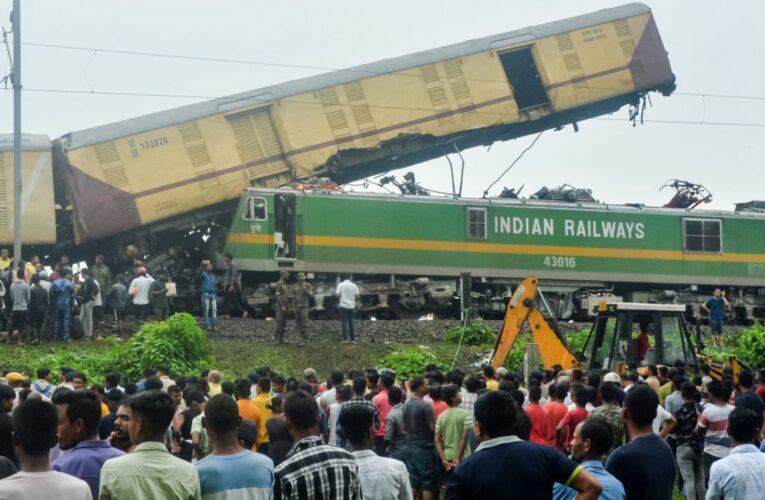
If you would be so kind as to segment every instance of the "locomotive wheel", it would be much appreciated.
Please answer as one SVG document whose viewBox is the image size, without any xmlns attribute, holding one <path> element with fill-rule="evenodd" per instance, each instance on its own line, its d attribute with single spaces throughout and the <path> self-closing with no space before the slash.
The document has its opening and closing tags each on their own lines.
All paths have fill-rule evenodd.
<svg viewBox="0 0 765 500">
<path fill-rule="evenodd" d="M 424 306 L 419 306 L 415 307 L 398 297 L 390 297 L 389 302 L 390 309 L 395 318 L 403 320 L 415 320 L 433 311 L 431 308 Z"/>
</svg>

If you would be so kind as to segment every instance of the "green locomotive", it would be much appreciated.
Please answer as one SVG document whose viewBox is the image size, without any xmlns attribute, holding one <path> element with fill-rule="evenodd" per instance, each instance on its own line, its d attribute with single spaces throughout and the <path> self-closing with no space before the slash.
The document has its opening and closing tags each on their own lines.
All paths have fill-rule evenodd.
<svg viewBox="0 0 765 500">
<path fill-rule="evenodd" d="M 765 317 L 765 213 L 733 212 L 656 208 L 583 202 L 571 203 L 534 200 L 479 199 L 308 191 L 247 189 L 242 196 L 230 230 L 227 247 L 244 271 L 271 273 L 284 269 L 311 273 L 317 293 L 316 308 L 331 314 L 335 308 L 334 287 L 341 273 L 352 273 L 360 284 L 365 308 L 403 318 L 417 317 L 429 311 L 455 309 L 460 273 L 472 273 L 472 307 L 483 313 L 501 313 L 510 290 L 528 273 L 539 276 L 556 315 L 563 319 L 587 316 L 598 299 L 687 304 L 692 316 L 714 286 L 727 290 L 735 315 L 744 320 Z M 268 303 L 268 291 L 261 289 L 256 293 L 260 307 Z"/>
</svg>

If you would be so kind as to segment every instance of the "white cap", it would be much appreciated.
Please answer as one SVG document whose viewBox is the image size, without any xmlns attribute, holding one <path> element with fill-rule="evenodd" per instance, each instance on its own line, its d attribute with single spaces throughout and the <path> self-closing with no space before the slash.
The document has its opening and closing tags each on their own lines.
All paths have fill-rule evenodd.
<svg viewBox="0 0 765 500">
<path fill-rule="evenodd" d="M 616 383 L 620 383 L 621 380 L 620 375 L 615 372 L 609 372 L 604 376 L 603 381 L 604 382 Z"/>
</svg>

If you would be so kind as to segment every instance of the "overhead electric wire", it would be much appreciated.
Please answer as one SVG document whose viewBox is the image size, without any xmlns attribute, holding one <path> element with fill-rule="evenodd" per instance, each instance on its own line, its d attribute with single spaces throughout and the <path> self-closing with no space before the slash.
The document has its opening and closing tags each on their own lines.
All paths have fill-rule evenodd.
<svg viewBox="0 0 765 500">
<path fill-rule="evenodd" d="M 485 189 L 483 195 L 485 197 L 487 196 L 490 189 L 498 182 L 502 179 L 511 168 L 517 164 L 520 159 L 524 156 L 526 152 L 533 148 L 541 136 L 545 131 L 539 132 L 530 145 L 526 147 L 512 163 L 504 170 L 500 176 Z"/>
<path fill-rule="evenodd" d="M 296 69 L 303 69 L 327 71 L 338 71 L 376 76 L 387 74 L 423 78 L 423 74 L 405 73 L 401 71 L 389 72 L 372 71 L 355 68 L 346 68 L 288 63 L 280 63 L 252 60 L 164 53 L 121 49 L 112 49 L 50 43 L 30 42 L 22 42 L 22 45 L 37 47 L 84 51 L 100 53 L 178 59 L 183 60 L 268 66 Z M 677 91 L 672 94 L 678 95 L 726 99 L 765 100 L 765 96 L 755 96 L 694 92 L 681 92 Z M 439 79 L 449 80 L 449 79 L 507 84 L 506 80 L 467 78 L 453 78 L 438 75 Z M 606 90 L 623 91 L 623 88 L 610 87 L 587 87 L 593 90 Z M 575 82 L 564 86 L 575 86 Z"/>
<path fill-rule="evenodd" d="M 235 96 L 213 96 L 186 94 L 153 93 L 145 92 L 107 91 L 66 89 L 39 88 L 24 87 L 23 92 L 95 95 L 137 97 L 149 97 L 195 99 L 202 99 L 206 100 L 215 99 L 228 99 L 232 101 L 243 101 L 248 99 Z M 765 123 L 733 122 L 668 119 L 643 119 L 644 123 L 655 123 L 702 126 L 721 126 L 752 127 L 756 128 L 765 127 Z M 437 110 L 430 108 L 419 108 L 369 105 L 370 108 L 377 109 L 412 111 L 437 112 Z M 287 98 L 278 100 L 295 104 L 322 105 L 318 102 L 291 100 Z M 477 114 L 501 116 L 517 115 L 506 112 L 476 111 Z M 627 118 L 594 117 L 593 120 L 618 121 L 630 122 Z M 0 88 L 0 91 L 10 91 L 11 89 Z M 350 107 L 350 104 L 346 105 L 340 104 L 341 107 Z M 254 99 L 249 100 L 257 101 L 261 99 Z"/>
</svg>

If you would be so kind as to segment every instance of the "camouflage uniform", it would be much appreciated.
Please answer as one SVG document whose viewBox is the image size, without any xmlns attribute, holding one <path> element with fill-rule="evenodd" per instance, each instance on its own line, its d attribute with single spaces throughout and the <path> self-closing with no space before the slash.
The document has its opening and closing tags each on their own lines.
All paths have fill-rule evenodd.
<svg viewBox="0 0 765 500">
<path fill-rule="evenodd" d="M 99 288 L 104 294 L 110 290 L 111 284 L 111 274 L 110 270 L 106 265 L 102 264 L 94 264 L 91 269 L 91 276 L 94 280 L 98 282 Z"/>
<path fill-rule="evenodd" d="M 604 405 L 593 409 L 589 414 L 588 419 L 599 419 L 605 421 L 612 428 L 614 439 L 612 449 L 613 449 L 623 445 L 625 436 L 624 425 L 621 415 L 621 409 L 617 406 L 608 407 Z"/>
<path fill-rule="evenodd" d="M 287 282 L 289 275 L 286 271 L 281 273 L 281 278 L 277 283 L 275 288 L 276 302 L 275 306 L 276 318 L 276 323 L 275 340 L 280 343 L 284 343 L 284 336 L 286 327 L 287 317 L 289 312 L 290 300 L 290 291 Z"/>
<path fill-rule="evenodd" d="M 298 283 L 294 286 L 293 301 L 297 326 L 303 340 L 307 340 L 308 336 L 307 332 L 307 328 L 309 317 L 310 298 L 313 297 L 313 290 L 311 285 L 305 281 L 305 275 L 302 273 L 298 273 Z"/>
</svg>

